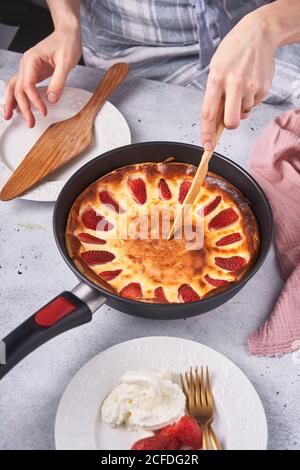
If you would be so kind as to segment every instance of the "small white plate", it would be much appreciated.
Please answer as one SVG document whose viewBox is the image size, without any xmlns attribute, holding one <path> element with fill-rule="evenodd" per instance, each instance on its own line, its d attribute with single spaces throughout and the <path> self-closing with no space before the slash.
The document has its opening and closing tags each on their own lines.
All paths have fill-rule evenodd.
<svg viewBox="0 0 300 470">
<path fill-rule="evenodd" d="M 72 117 L 85 105 L 93 94 L 85 90 L 74 88 L 66 88 L 59 102 L 54 105 L 48 105 L 48 115 L 44 118 L 35 110 L 36 124 L 33 129 L 28 129 L 27 124 L 20 114 L 16 114 L 12 121 L 7 122 L 1 119 L 0 124 L 0 188 L 4 185 L 15 169 L 44 131 L 53 123 Z M 90 147 L 77 158 L 47 177 L 44 181 L 33 189 L 26 192 L 21 198 L 36 201 L 55 201 L 64 184 L 74 172 L 90 160 L 107 151 L 131 143 L 130 129 L 123 115 L 110 102 L 106 102 L 95 119 L 94 132 L 94 141 Z M 45 96 L 46 87 L 40 87 L 41 94 Z"/>
<path fill-rule="evenodd" d="M 216 416 L 214 422 L 214 429 L 225 450 L 265 450 L 267 446 L 267 424 L 263 406 L 255 389 L 241 370 L 227 358 L 214 350 L 196 342 L 174 337 L 148 337 L 136 339 L 119 344 L 104 351 L 86 364 L 73 378 L 66 389 L 59 405 L 56 418 L 55 431 L 56 448 L 60 450 L 128 450 L 137 439 L 150 434 L 146 432 L 130 432 L 123 428 L 112 428 L 101 421 L 99 412 L 102 401 L 116 384 L 118 380 L 126 371 L 144 369 L 149 370 L 166 369 L 171 371 L 175 380 L 179 382 L 179 373 L 192 366 L 208 364 L 211 375 L 212 385 L 216 406 Z"/>
</svg>

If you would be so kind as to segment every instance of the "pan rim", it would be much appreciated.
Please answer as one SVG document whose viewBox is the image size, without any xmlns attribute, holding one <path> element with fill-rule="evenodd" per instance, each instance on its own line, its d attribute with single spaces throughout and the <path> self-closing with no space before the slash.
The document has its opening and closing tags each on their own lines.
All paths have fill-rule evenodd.
<svg viewBox="0 0 300 470">
<path fill-rule="evenodd" d="M 186 307 L 183 306 L 200 306 L 204 308 L 209 305 L 214 301 L 219 301 L 219 305 L 225 303 L 228 299 L 228 293 L 235 294 L 256 274 L 264 262 L 270 250 L 272 243 L 274 231 L 274 225 L 272 209 L 263 189 L 250 173 L 234 161 L 218 152 L 213 151 L 213 155 L 224 160 L 235 168 L 247 178 L 256 189 L 264 203 L 268 214 L 270 229 L 267 234 L 266 244 L 263 252 L 259 251 L 257 258 L 253 265 L 241 280 L 235 283 L 223 291 L 194 302 L 184 303 L 156 303 L 140 301 L 127 298 L 110 292 L 103 289 L 92 282 L 81 273 L 66 253 L 59 240 L 57 226 L 57 218 L 60 204 L 71 184 L 76 179 L 90 167 L 94 165 L 103 158 L 117 154 L 121 151 L 125 151 L 134 148 L 167 145 L 193 149 L 204 152 L 203 146 L 183 142 L 169 141 L 154 141 L 139 142 L 127 145 L 110 150 L 96 157 L 88 162 L 80 168 L 68 179 L 60 193 L 55 204 L 53 215 L 53 231 L 56 244 L 61 255 L 68 266 L 79 280 L 88 285 L 93 289 L 98 291 L 103 297 L 125 303 L 134 306 L 139 305 L 145 307 L 156 306 L 165 312 L 176 309 L 178 310 Z M 71 207 L 78 195 L 70 202 Z"/>
</svg>

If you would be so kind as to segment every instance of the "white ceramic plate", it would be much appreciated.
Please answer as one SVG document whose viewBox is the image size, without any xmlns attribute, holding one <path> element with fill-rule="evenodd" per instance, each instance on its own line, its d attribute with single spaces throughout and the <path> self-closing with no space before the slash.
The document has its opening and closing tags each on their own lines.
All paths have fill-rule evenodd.
<svg viewBox="0 0 300 470">
<path fill-rule="evenodd" d="M 32 130 L 28 128 L 22 116 L 18 114 L 8 123 L 2 119 L 0 123 L 0 188 L 6 181 L 43 132 L 53 123 L 73 116 L 84 106 L 92 95 L 89 91 L 75 88 L 66 88 L 59 102 L 55 105 L 48 105 L 48 116 L 44 118 L 40 116 L 38 112 L 33 112 L 36 116 L 36 125 Z M 123 115 L 110 102 L 106 102 L 95 119 L 94 132 L 94 141 L 90 147 L 77 158 L 48 177 L 43 182 L 20 197 L 28 200 L 43 201 L 55 201 L 64 184 L 74 172 L 90 160 L 107 151 L 131 143 L 131 137 L 129 127 Z M 46 87 L 40 87 L 41 92 L 44 96 Z"/>
<path fill-rule="evenodd" d="M 267 446 L 267 423 L 263 407 L 255 389 L 241 370 L 231 361 L 216 351 L 196 342 L 174 337 L 148 337 L 136 339 L 119 344 L 104 351 L 86 364 L 71 381 L 65 391 L 58 408 L 55 427 L 55 438 L 57 450 L 100 450 L 129 449 L 136 440 L 150 434 L 146 432 L 130 432 L 123 428 L 112 428 L 101 421 L 99 412 L 101 403 L 117 382 L 119 377 L 127 371 L 140 369 L 153 370 L 165 368 L 173 372 L 175 380 L 179 382 L 179 373 L 195 365 L 209 365 L 216 406 L 216 417 L 214 423 L 214 428 L 225 450 L 265 450 Z"/>
</svg>

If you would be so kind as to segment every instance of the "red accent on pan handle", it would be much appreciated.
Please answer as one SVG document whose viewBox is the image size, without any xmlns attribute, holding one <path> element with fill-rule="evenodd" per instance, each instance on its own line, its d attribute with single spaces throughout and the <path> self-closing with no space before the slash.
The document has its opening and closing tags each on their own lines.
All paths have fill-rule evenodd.
<svg viewBox="0 0 300 470">
<path fill-rule="evenodd" d="M 51 302 L 40 310 L 35 316 L 35 321 L 39 326 L 44 327 L 48 327 L 56 323 L 67 315 L 73 312 L 77 307 L 67 299 L 61 296 L 62 297 L 58 297 Z"/>
</svg>

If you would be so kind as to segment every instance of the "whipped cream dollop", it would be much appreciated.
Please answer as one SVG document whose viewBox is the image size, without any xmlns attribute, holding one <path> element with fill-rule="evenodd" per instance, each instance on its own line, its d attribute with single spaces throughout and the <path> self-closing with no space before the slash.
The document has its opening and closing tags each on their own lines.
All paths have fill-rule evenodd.
<svg viewBox="0 0 300 470">
<path fill-rule="evenodd" d="M 153 372 L 143 371 L 130 371 L 126 373 L 121 377 L 119 382 L 113 389 L 103 402 L 101 409 L 101 416 L 104 422 L 114 426 L 118 426 L 124 424 L 127 428 L 132 430 L 142 428 L 152 430 L 159 429 L 170 423 L 177 421 L 185 412 L 186 401 L 185 396 L 178 384 L 174 383 L 170 372 L 163 370 Z"/>
</svg>

